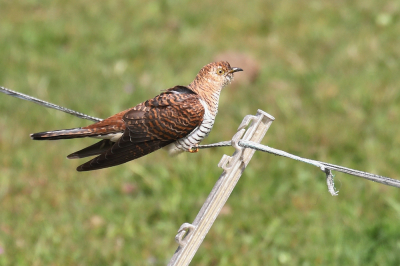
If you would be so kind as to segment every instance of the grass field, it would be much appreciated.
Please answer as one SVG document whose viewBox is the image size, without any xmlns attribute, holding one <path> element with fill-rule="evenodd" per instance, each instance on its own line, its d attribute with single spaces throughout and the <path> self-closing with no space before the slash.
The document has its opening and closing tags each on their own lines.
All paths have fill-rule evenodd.
<svg viewBox="0 0 400 266">
<path fill-rule="evenodd" d="M 400 179 L 400 4 L 396 1 L 308 1 L 165 1 L 64 1 L 8 0 L 0 2 L 0 85 L 94 116 L 104 118 L 154 96 L 167 87 L 189 84 L 201 67 L 227 52 L 243 55 L 256 61 L 259 69 L 249 81 L 236 81 L 222 92 L 219 112 L 214 129 L 203 144 L 231 139 L 244 116 L 262 109 L 276 118 L 262 143 L 305 157 Z M 232 155 L 233 148 L 207 149 L 195 154 L 186 154 L 173 158 L 161 151 L 120 166 L 93 172 L 79 173 L 74 169 L 84 161 L 66 159 L 66 155 L 93 143 L 91 139 L 43 142 L 30 140 L 29 133 L 88 125 L 86 121 L 24 101 L 0 93 L 0 265 L 165 265 L 177 247 L 174 237 L 181 223 L 192 222 L 222 170 L 216 166 L 223 154 Z M 334 198 L 327 192 L 324 175 L 317 168 L 267 154 L 256 153 L 220 215 L 193 260 L 193 265 L 400 265 L 400 190 L 339 173 L 335 178 L 339 196 Z M 246 69 L 236 75 L 251 75 L 244 66 L 234 65 Z"/>
</svg>

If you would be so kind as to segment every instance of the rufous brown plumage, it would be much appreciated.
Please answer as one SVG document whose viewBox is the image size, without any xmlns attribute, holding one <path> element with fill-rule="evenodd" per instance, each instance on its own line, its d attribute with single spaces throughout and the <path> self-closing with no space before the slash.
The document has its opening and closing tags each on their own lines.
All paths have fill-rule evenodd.
<svg viewBox="0 0 400 266">
<path fill-rule="evenodd" d="M 35 140 L 51 140 L 90 137 L 103 139 L 101 141 L 77 152 L 70 154 L 67 158 L 72 159 L 98 155 L 98 156 L 78 167 L 77 171 L 87 171 L 105 168 L 121 164 L 139 158 L 163 147 L 167 148 L 171 154 L 175 154 L 186 151 L 191 152 L 197 151 L 197 146 L 209 133 L 214 123 L 215 117 L 218 111 L 218 101 L 221 90 L 232 81 L 234 72 L 243 71 L 239 68 L 231 67 L 228 62 L 215 62 L 207 65 L 202 68 L 192 83 L 187 86 L 176 86 L 167 90 L 159 95 L 153 98 L 101 121 L 85 127 L 44 132 L 31 134 L 31 138 Z"/>
</svg>

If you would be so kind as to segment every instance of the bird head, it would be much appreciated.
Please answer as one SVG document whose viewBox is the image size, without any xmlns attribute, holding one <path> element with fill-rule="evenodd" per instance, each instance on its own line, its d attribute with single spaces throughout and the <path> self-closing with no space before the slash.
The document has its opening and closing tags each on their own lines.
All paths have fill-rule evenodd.
<svg viewBox="0 0 400 266">
<path fill-rule="evenodd" d="M 236 67 L 231 67 L 229 63 L 225 61 L 221 61 L 219 62 L 214 62 L 207 65 L 202 68 L 197 75 L 190 87 L 204 85 L 210 89 L 216 90 L 220 90 L 227 85 L 229 85 L 233 79 L 233 74 L 236 72 L 243 71 L 243 69 Z"/>
</svg>

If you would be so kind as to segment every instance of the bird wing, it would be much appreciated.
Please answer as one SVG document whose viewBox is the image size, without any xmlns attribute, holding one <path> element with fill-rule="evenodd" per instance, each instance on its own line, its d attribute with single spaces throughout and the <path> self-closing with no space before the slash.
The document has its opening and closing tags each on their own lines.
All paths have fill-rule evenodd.
<svg viewBox="0 0 400 266">
<path fill-rule="evenodd" d="M 205 110 L 198 95 L 193 93 L 169 90 L 152 99 L 138 105 L 126 112 L 123 116 L 126 128 L 121 138 L 107 151 L 95 158 L 77 168 L 78 171 L 89 171 L 118 165 L 143 156 L 163 147 L 177 140 L 186 136 L 202 123 Z"/>
</svg>

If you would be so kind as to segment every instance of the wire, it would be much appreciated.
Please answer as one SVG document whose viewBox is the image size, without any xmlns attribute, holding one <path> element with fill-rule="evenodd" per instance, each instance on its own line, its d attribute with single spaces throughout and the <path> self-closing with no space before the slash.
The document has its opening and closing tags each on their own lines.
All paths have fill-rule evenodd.
<svg viewBox="0 0 400 266">
<path fill-rule="evenodd" d="M 357 170 L 336 165 L 300 157 L 286 152 L 253 142 L 241 140 L 237 143 L 244 148 L 249 148 L 296 160 L 316 166 L 326 173 L 328 188 L 332 195 L 338 195 L 333 186 L 333 176 L 330 170 L 333 170 L 360 177 L 376 182 L 395 187 L 400 188 L 400 181 L 398 180 Z M 41 100 L 31 96 L 8 89 L 0 86 L 0 92 L 21 99 L 33 102 L 40 105 L 67 113 L 83 119 L 90 120 L 96 122 L 102 121 L 102 119 L 90 116 L 64 107 Z M 198 148 L 201 149 L 219 147 L 232 146 L 230 140 L 206 145 L 199 145 Z"/>
<path fill-rule="evenodd" d="M 3 87 L 0 87 L 0 92 L 2 92 L 8 95 L 21 99 L 25 100 L 30 101 L 43 106 L 49 108 L 55 109 L 75 116 L 80 118 L 90 120 L 96 122 L 102 121 L 102 119 L 90 116 L 70 109 L 62 107 L 58 105 L 54 104 L 35 98 L 31 96 L 14 91 Z"/>
<path fill-rule="evenodd" d="M 304 158 L 276 149 L 260 144 L 249 141 L 240 140 L 238 144 L 245 148 L 249 148 L 269 153 L 276 155 L 285 157 L 296 160 L 313 165 L 318 167 L 328 175 L 326 169 L 333 170 L 360 177 L 372 181 L 399 188 L 400 188 L 400 181 L 398 180 L 387 177 L 369 173 L 341 166 L 336 165 L 314 160 Z M 199 145 L 198 148 L 201 149 L 217 147 L 231 146 L 231 141 L 225 141 L 206 145 Z M 333 175 L 330 177 L 327 176 L 328 179 L 333 178 Z"/>
</svg>

